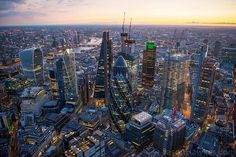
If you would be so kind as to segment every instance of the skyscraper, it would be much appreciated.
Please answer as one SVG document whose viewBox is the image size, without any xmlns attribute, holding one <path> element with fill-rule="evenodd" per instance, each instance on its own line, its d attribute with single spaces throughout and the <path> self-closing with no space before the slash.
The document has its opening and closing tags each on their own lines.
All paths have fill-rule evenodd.
<svg viewBox="0 0 236 157">
<path fill-rule="evenodd" d="M 194 106 L 193 115 L 192 117 L 195 122 L 199 124 L 202 124 L 207 115 L 208 111 L 208 108 L 211 101 L 212 96 L 213 86 L 215 78 L 216 68 L 217 64 L 216 60 L 215 60 L 211 58 L 205 58 L 203 61 L 202 70 L 201 68 L 200 78 L 199 82 L 198 87 L 196 98 Z"/>
<path fill-rule="evenodd" d="M 198 86 L 200 79 L 200 75 L 198 74 L 201 74 L 203 59 L 207 56 L 208 48 L 207 44 L 204 43 L 199 51 L 199 52 L 192 54 L 191 62 L 190 67 L 190 77 L 192 90 L 191 93 L 191 116 L 192 116 L 195 105 L 195 101 L 197 96 L 198 90 Z"/>
<path fill-rule="evenodd" d="M 31 49 L 26 49 L 20 52 L 19 53 L 19 57 L 21 61 L 22 69 L 25 76 L 30 79 L 34 80 L 34 82 L 38 85 L 42 85 L 44 81 L 43 66 L 43 52 L 38 48 L 29 48 Z"/>
<path fill-rule="evenodd" d="M 173 116 L 172 110 L 167 109 L 165 110 L 164 110 L 162 114 L 157 117 L 158 118 L 155 117 L 154 121 L 156 121 L 156 126 L 153 139 L 154 143 L 154 147 L 155 147 L 161 152 L 165 155 L 167 154 L 174 153 L 174 151 L 179 150 L 182 148 L 185 142 L 186 126 L 186 122 L 184 121 L 182 113 L 178 112 L 177 113 L 175 118 L 171 117 Z"/>
<path fill-rule="evenodd" d="M 75 61 L 74 54 L 71 49 L 66 49 L 63 53 L 59 55 L 56 61 L 56 77 L 58 84 L 59 95 L 61 100 L 64 101 L 74 101 L 78 98 L 77 79 L 76 74 Z"/>
<path fill-rule="evenodd" d="M 131 115 L 132 107 L 131 93 L 132 93 L 131 87 L 129 83 L 128 78 L 127 64 L 123 57 L 119 56 L 116 61 L 111 74 L 110 87 L 110 96 L 111 101 L 108 107 L 111 115 L 112 120 L 114 124 L 119 132 L 123 132 L 124 128 L 124 124 L 126 124 L 129 120 Z"/>
<path fill-rule="evenodd" d="M 59 97 L 58 88 L 58 84 L 56 76 L 56 68 L 55 64 L 56 56 L 55 57 L 54 53 L 49 53 L 47 57 L 46 64 L 47 62 L 48 78 L 50 84 L 51 96 L 52 99 L 58 99 Z"/>
<path fill-rule="evenodd" d="M 153 42 L 148 42 L 146 45 L 146 49 L 143 53 L 143 60 L 142 77 L 142 86 L 145 88 L 149 88 L 153 87 L 154 83 L 155 69 L 156 52 L 156 47 Z"/>
<path fill-rule="evenodd" d="M 214 49 L 213 54 L 216 58 L 217 57 L 219 56 L 221 52 L 222 44 L 220 41 L 216 41 L 214 44 Z"/>
<path fill-rule="evenodd" d="M 163 93 L 162 108 L 172 108 L 173 104 L 173 93 L 176 92 L 177 94 L 177 101 L 178 109 L 180 109 L 182 104 L 183 104 L 186 84 L 189 78 L 187 76 L 189 68 L 188 68 L 190 61 L 190 57 L 180 52 L 176 52 L 176 50 L 172 50 L 174 51 L 165 54 L 164 60 L 165 59 L 164 63 L 163 76 L 163 83 L 162 85 Z"/>
<path fill-rule="evenodd" d="M 113 58 L 112 54 L 111 45 L 112 44 L 110 39 L 109 38 L 109 32 L 103 32 L 103 36 L 102 41 L 100 55 L 98 63 L 97 77 L 96 82 L 94 94 L 95 102 L 97 106 L 102 106 L 107 104 L 108 102 L 108 90 L 110 74 L 111 67 Z"/>
<path fill-rule="evenodd" d="M 133 116 L 132 117 L 130 122 L 126 125 L 125 134 L 127 140 L 134 144 L 135 147 L 139 149 L 140 148 L 147 146 L 153 139 L 153 135 L 155 128 L 154 124 L 152 122 L 152 116 L 144 111 Z"/>
</svg>

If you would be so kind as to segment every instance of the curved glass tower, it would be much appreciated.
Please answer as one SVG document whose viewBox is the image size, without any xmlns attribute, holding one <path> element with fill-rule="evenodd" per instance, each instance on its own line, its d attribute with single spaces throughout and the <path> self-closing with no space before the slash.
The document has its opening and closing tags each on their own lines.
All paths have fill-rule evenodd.
<svg viewBox="0 0 236 157">
<path fill-rule="evenodd" d="M 58 82 L 59 94 L 61 100 L 64 101 L 73 101 L 77 99 L 78 97 L 77 80 L 76 76 L 75 59 L 74 54 L 71 49 L 66 49 L 63 54 L 61 54 L 58 58 L 56 62 L 56 77 Z"/>
<path fill-rule="evenodd" d="M 132 92 L 130 84 L 128 80 L 128 77 L 127 64 L 123 57 L 119 56 L 117 59 L 112 71 L 111 75 L 110 84 L 110 92 L 111 102 L 109 106 L 109 109 L 111 116 L 113 122 L 119 132 L 123 132 L 124 128 L 124 124 L 126 124 L 129 120 L 131 116 L 132 106 L 131 94 Z"/>
<path fill-rule="evenodd" d="M 41 50 L 42 49 L 36 48 L 29 48 L 31 49 L 26 49 L 20 52 L 19 51 L 19 56 L 21 63 L 24 75 L 28 78 L 34 80 L 37 85 L 42 85 L 44 81 L 43 70 L 43 54 Z"/>
</svg>

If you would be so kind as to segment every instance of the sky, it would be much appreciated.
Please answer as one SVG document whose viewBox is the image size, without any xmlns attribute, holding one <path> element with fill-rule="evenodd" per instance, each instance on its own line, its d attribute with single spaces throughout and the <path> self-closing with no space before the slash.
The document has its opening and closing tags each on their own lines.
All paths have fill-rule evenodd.
<svg viewBox="0 0 236 157">
<path fill-rule="evenodd" d="M 122 24 L 123 12 L 126 12 L 126 23 L 128 24 L 129 19 L 132 17 L 133 24 L 154 25 L 217 25 L 236 26 L 236 0 L 0 0 L 0 25 L 34 25 L 67 24 Z"/>
</svg>

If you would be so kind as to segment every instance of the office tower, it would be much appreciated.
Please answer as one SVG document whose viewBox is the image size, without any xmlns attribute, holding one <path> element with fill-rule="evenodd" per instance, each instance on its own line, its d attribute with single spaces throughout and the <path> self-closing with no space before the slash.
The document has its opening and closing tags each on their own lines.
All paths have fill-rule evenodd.
<svg viewBox="0 0 236 157">
<path fill-rule="evenodd" d="M 142 86 L 145 88 L 149 88 L 153 87 L 154 83 L 155 69 L 156 52 L 156 46 L 151 42 L 147 42 L 146 46 L 146 50 L 143 53 L 143 60 L 142 77 Z"/>
<path fill-rule="evenodd" d="M 216 41 L 214 44 L 214 51 L 212 52 L 213 56 L 218 57 L 220 55 L 221 51 L 222 45 L 220 41 Z"/>
<path fill-rule="evenodd" d="M 96 82 L 94 94 L 95 102 L 97 106 L 103 106 L 107 104 L 108 102 L 108 93 L 110 73 L 112 62 L 112 58 L 111 41 L 109 38 L 109 32 L 103 32 L 103 35 L 101 48 L 100 55 L 98 63 L 98 67 L 97 74 Z"/>
<path fill-rule="evenodd" d="M 81 98 L 83 105 L 83 106 L 88 105 L 89 99 L 90 98 L 89 85 L 88 74 L 85 74 L 85 78 L 84 76 L 82 84 L 80 87 Z"/>
<path fill-rule="evenodd" d="M 119 132 L 123 132 L 124 128 L 124 124 L 128 122 L 130 118 L 131 114 L 132 106 L 131 94 L 132 92 L 131 87 L 128 80 L 127 66 L 126 62 L 122 56 L 119 56 L 116 61 L 111 74 L 110 87 L 110 96 L 111 101 L 109 107 L 108 105 L 111 116 L 111 118 L 116 128 Z"/>
<path fill-rule="evenodd" d="M 183 104 L 186 85 L 187 84 L 189 80 L 188 75 L 189 70 L 190 56 L 180 52 L 176 52 L 175 50 L 172 50 L 172 52 L 166 53 L 164 57 L 163 77 L 163 81 L 162 86 L 163 91 L 162 107 L 163 109 L 168 108 L 172 108 L 173 104 L 173 93 L 176 92 L 177 94 L 177 106 L 179 110 Z"/>
<path fill-rule="evenodd" d="M 215 78 L 216 68 L 217 64 L 216 60 L 215 60 L 211 58 L 205 58 L 203 61 L 202 70 L 201 68 L 200 78 L 198 86 L 198 92 L 197 90 L 196 100 L 194 106 L 193 115 L 192 117 L 195 123 L 202 124 L 208 113 L 208 108 L 211 101 L 212 95 L 213 86 Z"/>
<path fill-rule="evenodd" d="M 21 62 L 22 68 L 24 75 L 29 79 L 33 79 L 37 86 L 38 85 L 42 85 L 44 81 L 43 68 L 43 52 L 38 48 L 29 48 L 31 49 L 26 49 L 20 52 L 19 53 L 19 57 Z"/>
<path fill-rule="evenodd" d="M 184 121 L 182 113 L 178 112 L 177 112 L 175 117 L 173 119 L 173 114 L 172 110 L 167 109 L 163 111 L 162 114 L 156 117 L 154 117 L 154 121 L 156 121 L 156 125 L 153 138 L 154 146 L 155 147 L 164 155 L 168 154 L 173 153 L 178 150 L 182 149 L 183 146 L 185 142 L 186 126 L 186 122 Z"/>
<path fill-rule="evenodd" d="M 75 34 L 74 38 L 74 42 L 75 44 L 79 44 L 80 40 L 80 36 L 79 32 L 75 31 L 75 32 L 74 36 Z"/>
<path fill-rule="evenodd" d="M 132 116 L 132 117 L 129 123 L 126 125 L 125 132 L 126 139 L 132 143 L 137 149 L 147 146 L 153 139 L 153 135 L 155 128 L 154 124 L 152 122 L 152 116 L 146 112 L 142 112 Z"/>
<path fill-rule="evenodd" d="M 56 57 L 53 53 L 49 53 L 46 61 L 47 63 L 48 78 L 50 86 L 51 96 L 52 99 L 58 99 L 59 97 L 58 88 L 58 84 L 56 76 L 56 67 L 55 65 Z"/>
<path fill-rule="evenodd" d="M 56 77 L 58 85 L 58 89 L 60 100 L 63 102 L 67 101 L 68 102 L 72 102 L 76 101 L 78 97 L 78 93 L 77 80 L 76 74 L 75 59 L 74 54 L 71 49 L 66 49 L 62 54 L 58 55 L 58 57 L 55 64 L 56 64 Z"/>
<path fill-rule="evenodd" d="M 200 76 L 202 68 L 203 59 L 207 56 L 208 48 L 207 44 L 203 43 L 203 44 L 200 50 L 197 52 L 193 54 L 192 54 L 191 58 L 190 69 L 190 79 L 192 91 L 191 92 L 191 117 L 193 114 L 193 112 L 197 94 L 198 92 L 198 85 L 200 80 Z"/>
</svg>

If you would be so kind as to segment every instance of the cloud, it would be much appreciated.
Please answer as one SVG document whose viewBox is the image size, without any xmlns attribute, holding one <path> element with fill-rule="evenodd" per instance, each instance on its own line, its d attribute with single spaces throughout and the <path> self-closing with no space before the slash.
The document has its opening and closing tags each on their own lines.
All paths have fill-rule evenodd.
<svg viewBox="0 0 236 157">
<path fill-rule="evenodd" d="M 11 9 L 15 8 L 17 4 L 21 4 L 24 3 L 25 0 L 0 0 L 0 11 L 8 10 Z"/>
<path fill-rule="evenodd" d="M 45 14 L 37 12 L 29 11 L 22 12 L 16 11 L 7 11 L 2 13 L 1 12 L 0 17 L 19 17 L 28 18 L 32 18 L 36 16 L 45 16 Z"/>
</svg>

